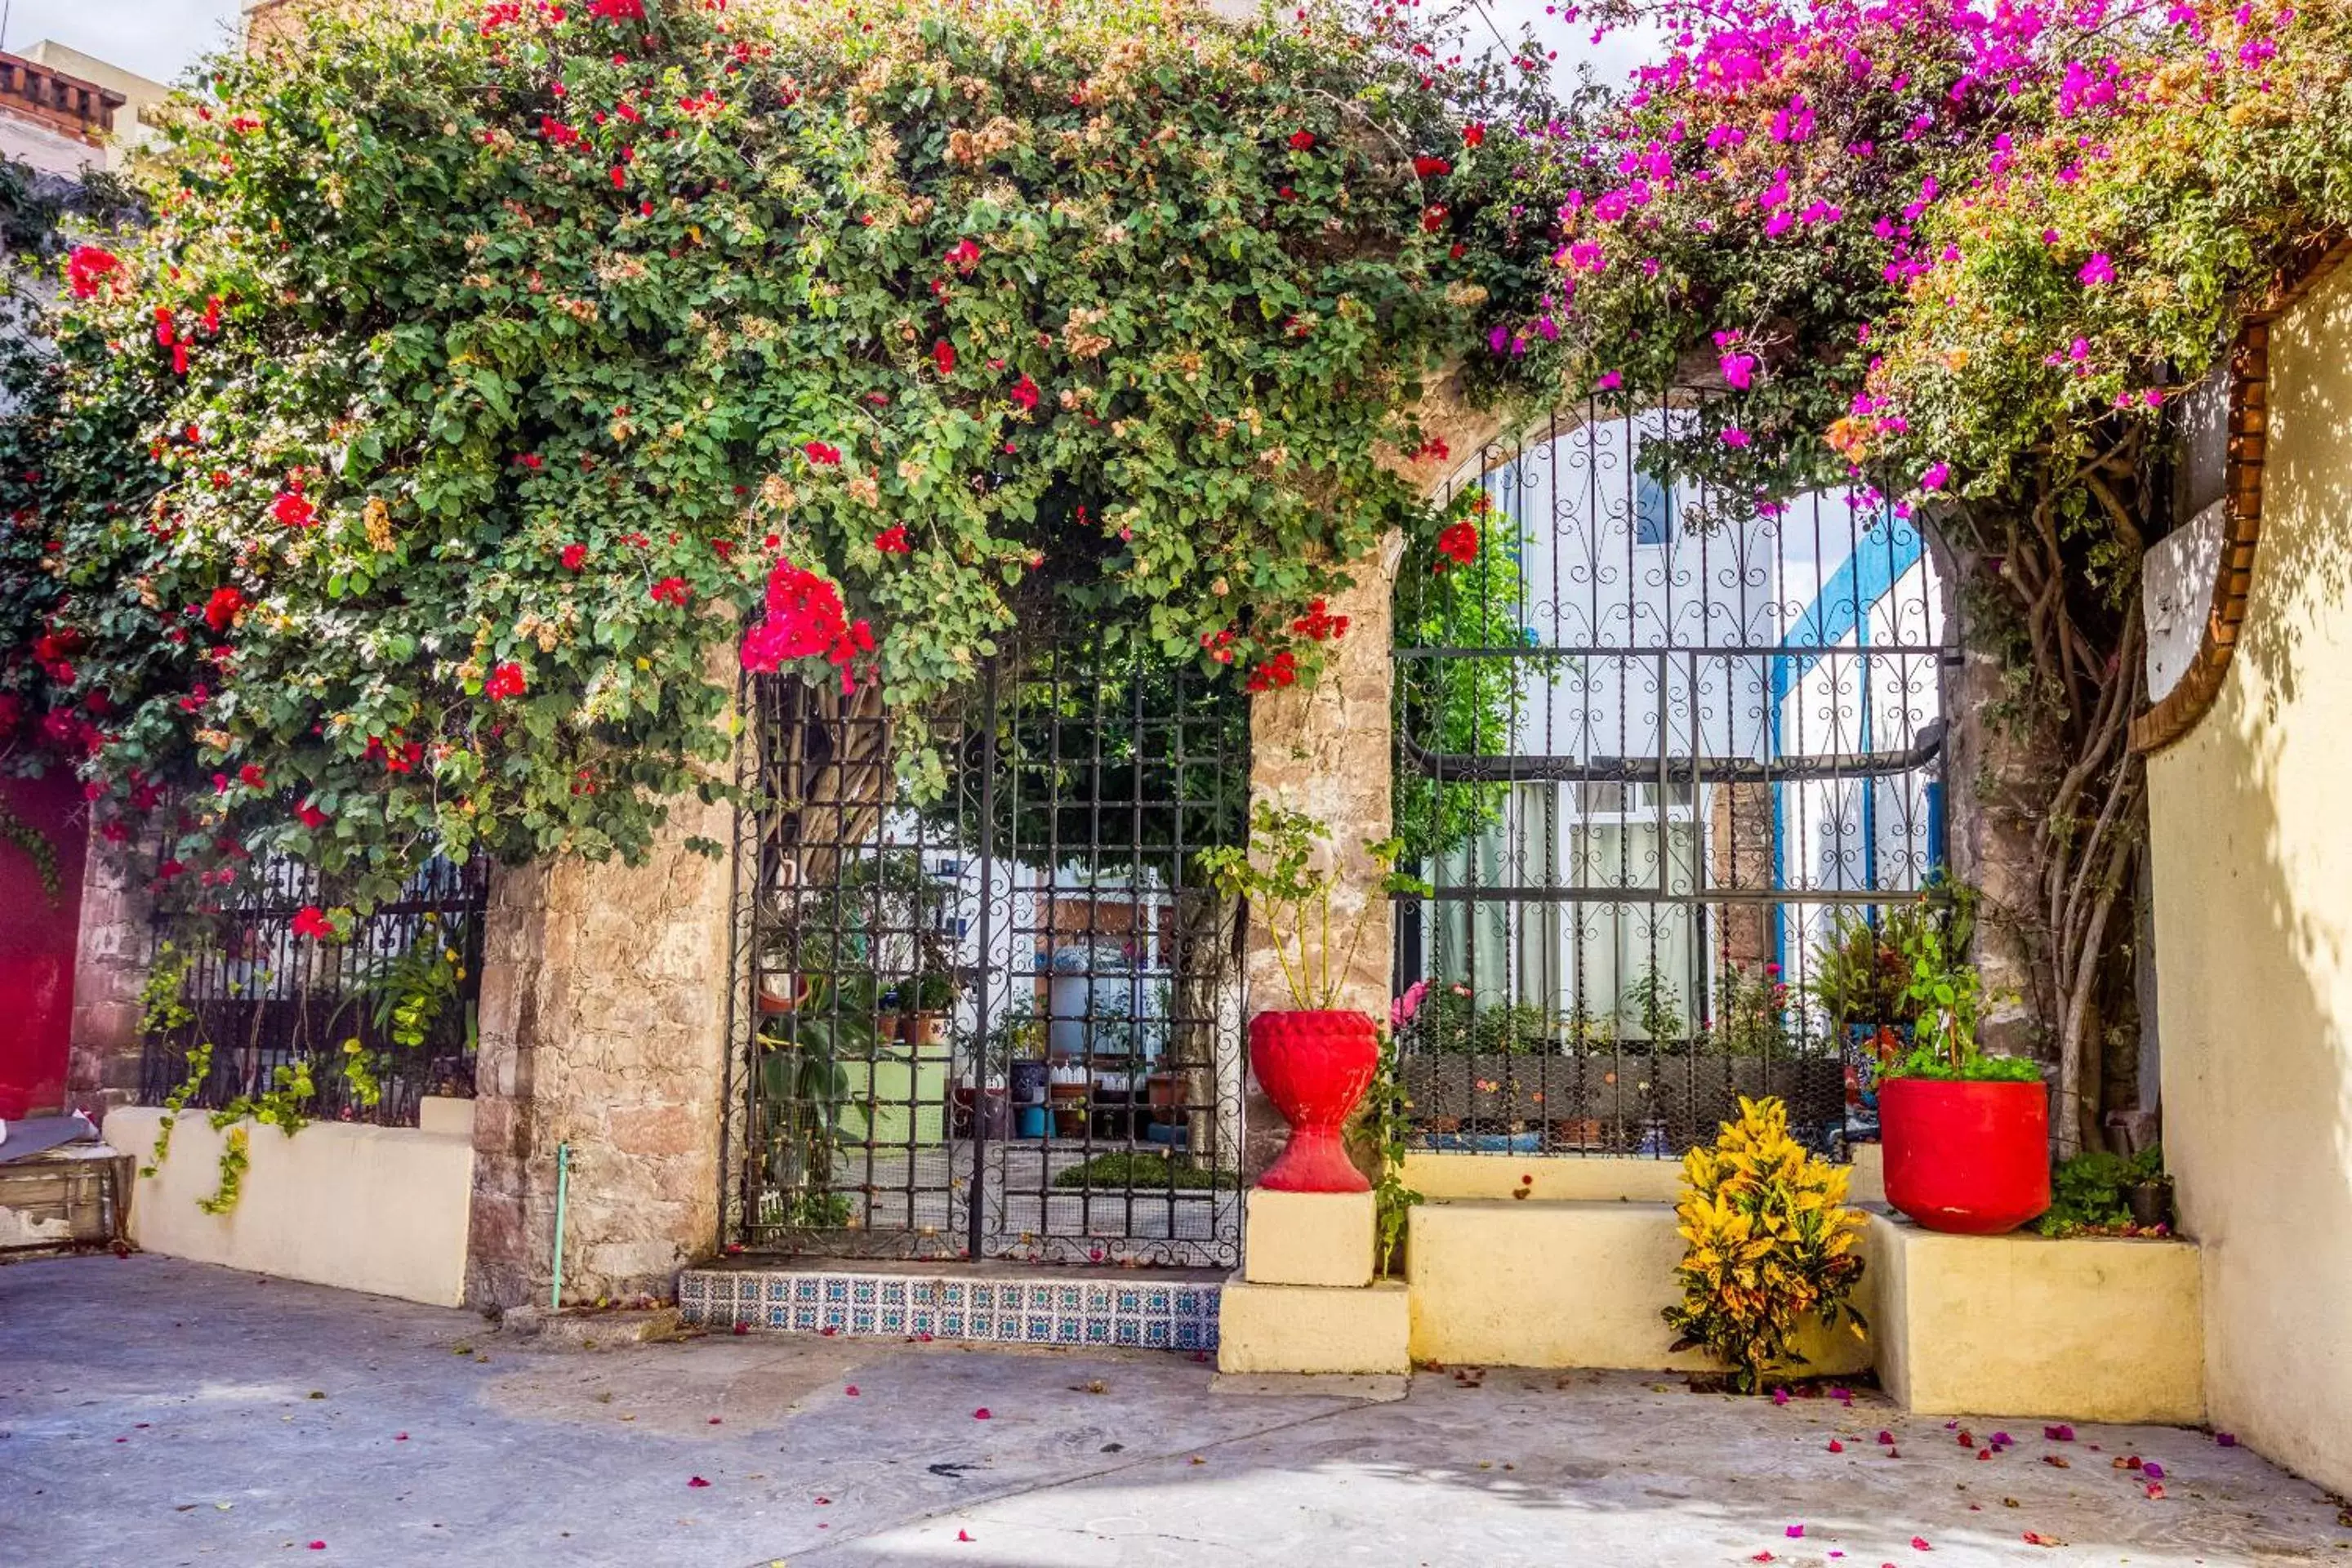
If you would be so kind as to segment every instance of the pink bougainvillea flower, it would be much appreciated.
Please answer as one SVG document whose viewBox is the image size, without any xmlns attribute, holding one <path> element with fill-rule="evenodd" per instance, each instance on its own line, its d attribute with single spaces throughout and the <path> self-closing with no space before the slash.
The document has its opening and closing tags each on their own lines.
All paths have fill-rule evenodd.
<svg viewBox="0 0 2352 1568">
<path fill-rule="evenodd" d="M 877 552 L 886 554 L 907 554 L 912 552 L 905 525 L 895 524 L 875 535 L 873 542 Z"/>
<path fill-rule="evenodd" d="M 120 273 L 122 265 L 119 258 L 101 247 L 85 245 L 74 247 L 68 258 L 68 273 L 70 289 L 76 298 L 89 299 L 98 293 L 101 281 Z"/>
<path fill-rule="evenodd" d="M 823 441 L 812 440 L 803 444 L 802 450 L 811 463 L 825 467 L 836 466 L 842 461 L 842 454 L 839 448 Z"/>
<path fill-rule="evenodd" d="M 959 1543 L 972 1543 L 973 1540 L 965 1530 L 960 1529 L 957 1539 Z"/>
<path fill-rule="evenodd" d="M 983 1406 L 977 1409 L 973 1412 L 973 1418 L 979 1420 L 987 1420 L 992 1419 L 992 1413 L 989 1408 Z"/>
<path fill-rule="evenodd" d="M 2163 1466 L 2157 1461 L 2147 1461 L 2141 1468 L 2145 1477 L 2151 1480 L 2161 1480 L 2165 1473 Z"/>
<path fill-rule="evenodd" d="M 1911 1546 L 1915 1551 L 1927 1552 L 1934 1550 L 1929 1542 L 1923 1537 L 1915 1535 L 1910 1542 Z"/>
<path fill-rule="evenodd" d="M 1746 390 L 1751 386 L 1756 362 L 1755 357 L 1736 353 L 1729 353 L 1720 356 L 1719 368 L 1727 384 L 1736 389 Z"/>
<path fill-rule="evenodd" d="M 2098 286 L 2113 282 L 2116 276 L 2111 260 L 2104 252 L 2094 254 L 2084 265 L 2078 273 L 2078 279 L 2086 285 Z"/>
<path fill-rule="evenodd" d="M 2046 1440 L 2070 1442 L 2075 1440 L 2075 1433 L 2071 1425 L 2044 1426 L 2043 1435 Z"/>
<path fill-rule="evenodd" d="M 1775 1387 L 1770 1395 L 1772 1403 L 1777 1406 L 1786 1406 L 1790 1402 L 1791 1397 L 1786 1387 Z"/>
<path fill-rule="evenodd" d="M 483 685 L 483 694 L 488 700 L 498 701 L 521 696 L 527 690 L 527 679 L 520 664 L 509 661 L 496 666 L 489 673 Z"/>
<path fill-rule="evenodd" d="M 1806 1526 L 1801 1523 L 1788 1525 L 1785 1529 L 1784 1533 L 1789 1539 L 1801 1539 L 1804 1537 L 1806 1532 Z"/>
<path fill-rule="evenodd" d="M 308 1544 L 308 1550 L 314 1551 L 325 1551 L 327 1543 L 322 1540 L 312 1540 Z"/>
<path fill-rule="evenodd" d="M 705 1479 L 698 1476 L 691 1476 L 686 1484 L 689 1489 L 702 1489 L 709 1487 L 711 1483 Z"/>
<path fill-rule="evenodd" d="M 690 590 L 683 578 L 672 575 L 661 578 L 649 588 L 649 597 L 658 604 L 684 606 L 690 599 Z"/>
<path fill-rule="evenodd" d="M 316 519 L 316 507 L 297 488 L 277 493 L 271 510 L 276 520 L 286 526 L 298 529 L 310 526 Z"/>
<path fill-rule="evenodd" d="M 948 340 L 940 339 L 933 344 L 932 357 L 939 374 L 943 378 L 952 375 L 957 359 L 955 348 Z"/>
<path fill-rule="evenodd" d="M 2224 1447 L 2233 1447 L 2239 1445 L 2235 1434 L 2229 1432 L 2216 1432 L 2213 1436 L 2217 1446 Z"/>
<path fill-rule="evenodd" d="M 1302 129 L 1294 132 L 1287 140 L 1289 147 L 1294 151 L 1302 152 L 1308 150 L 1316 145 L 1317 139 L 1312 132 Z"/>
<path fill-rule="evenodd" d="M 859 1387 L 855 1384 L 849 1384 L 845 1387 L 845 1394 L 851 1397 L 859 1396 Z"/>
<path fill-rule="evenodd" d="M 645 22 L 646 17 L 642 0 L 593 0 L 588 14 L 593 18 L 619 22 Z"/>
<path fill-rule="evenodd" d="M 1750 444 L 1751 437 L 1748 432 L 1739 427 L 1731 427 L 1724 430 L 1720 435 L 1724 444 L 1736 448 L 1744 448 Z"/>
<path fill-rule="evenodd" d="M 1933 464 L 1923 472 L 1920 480 L 1921 489 L 1930 491 L 1939 489 L 1946 484 L 1949 476 L 1948 464 L 1939 461 Z M 1996 1434 L 1995 1443 L 2002 1443 L 2005 1435 Z"/>
<path fill-rule="evenodd" d="M 587 547 L 582 542 L 572 542 L 564 546 L 559 553 L 560 563 L 567 570 L 577 572 L 582 569 L 587 555 Z"/>
<path fill-rule="evenodd" d="M 294 917 L 291 928 L 295 935 L 314 940 L 330 940 L 335 936 L 334 926 L 323 910 L 316 905 L 303 907 Z"/>
<path fill-rule="evenodd" d="M 1596 390 L 1614 390 L 1622 385 L 1622 373 L 1616 370 L 1611 370 L 1601 374 L 1595 383 Z"/>
</svg>

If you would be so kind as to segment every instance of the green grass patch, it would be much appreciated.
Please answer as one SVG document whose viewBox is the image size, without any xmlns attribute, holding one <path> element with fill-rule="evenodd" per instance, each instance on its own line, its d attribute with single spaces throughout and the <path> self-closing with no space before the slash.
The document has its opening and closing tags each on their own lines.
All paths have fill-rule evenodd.
<svg viewBox="0 0 2352 1568">
<path fill-rule="evenodd" d="M 1176 1189 L 1192 1190 L 1232 1189 L 1236 1184 L 1232 1173 L 1202 1168 L 1189 1163 L 1175 1162 L 1160 1152 L 1121 1152 L 1105 1153 L 1058 1173 L 1052 1183 L 1055 1188 L 1129 1188 L 1139 1191 Z"/>
</svg>

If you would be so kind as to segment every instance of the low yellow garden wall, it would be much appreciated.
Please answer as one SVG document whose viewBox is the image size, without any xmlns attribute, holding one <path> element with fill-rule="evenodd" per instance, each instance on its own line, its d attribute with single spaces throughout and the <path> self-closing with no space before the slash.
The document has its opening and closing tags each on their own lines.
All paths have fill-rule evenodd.
<svg viewBox="0 0 2352 1568">
<path fill-rule="evenodd" d="M 131 1239 L 148 1251 L 289 1279 L 447 1306 L 463 1304 L 474 1159 L 469 1101 L 428 1101 L 425 1129 L 385 1128 L 335 1122 L 312 1123 L 289 1139 L 277 1128 L 249 1123 L 249 1163 L 236 1207 L 223 1216 L 205 1214 L 198 1204 L 215 1191 L 226 1131 L 214 1130 L 203 1111 L 184 1112 L 176 1122 L 169 1155 L 154 1176 L 137 1179 L 128 1220 Z M 151 1107 L 121 1107 L 108 1112 L 104 1131 L 110 1143 L 146 1165 L 163 1112 Z"/>
</svg>

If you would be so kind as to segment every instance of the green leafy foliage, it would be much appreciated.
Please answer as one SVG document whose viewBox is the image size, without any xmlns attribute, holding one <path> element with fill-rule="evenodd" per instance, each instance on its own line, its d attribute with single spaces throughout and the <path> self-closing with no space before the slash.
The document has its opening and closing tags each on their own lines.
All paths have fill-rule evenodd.
<svg viewBox="0 0 2352 1568">
<path fill-rule="evenodd" d="M 1433 79 L 1395 28 L 1349 30 L 1331 10 L 1234 30 L 1173 4 L 759 4 L 658 7 L 646 24 L 432 1 L 320 14 L 300 47 L 212 62 L 202 100 L 173 114 L 147 227 L 65 302 L 51 352 L 16 364 L 0 462 L 0 640 L 37 652 L 0 670 L 0 686 L 98 783 L 108 804 L 162 830 L 164 875 L 230 872 L 268 850 L 320 865 L 355 910 L 389 897 L 425 856 L 642 855 L 672 797 L 716 789 L 733 683 L 719 672 L 779 561 L 833 581 L 877 641 L 792 661 L 808 679 L 872 686 L 913 710 L 970 677 L 1018 617 L 1055 601 L 1092 611 L 1156 653 L 1270 680 L 1311 672 L 1319 644 L 1294 626 L 1389 528 L 1435 525 L 1384 453 L 1417 450 L 1420 384 L 1470 323 L 1446 205 L 1477 190 L 1464 119 L 1505 100 L 1476 71 Z M 1462 158 L 1450 177 L 1415 155 Z"/>
<path fill-rule="evenodd" d="M 1684 1300 L 1664 1310 L 1664 1321 L 1680 1335 L 1673 1349 L 1704 1348 L 1729 1366 L 1734 1391 L 1755 1394 L 1775 1368 L 1804 1364 L 1793 1338 L 1808 1315 L 1832 1330 L 1843 1322 L 1859 1337 L 1865 1322 L 1850 1300 L 1865 1267 L 1855 1247 L 1864 1222 L 1845 1204 L 1848 1172 L 1809 1152 L 1789 1134 L 1786 1106 L 1778 1099 L 1742 1100 L 1738 1118 L 1722 1125 L 1715 1146 L 1693 1149 L 1685 1157 L 1684 1190 L 1677 1205 L 1678 1232 L 1686 1247 L 1675 1272 Z"/>
<path fill-rule="evenodd" d="M 2153 1145 L 2127 1157 L 2102 1150 L 2085 1151 L 2058 1163 L 2053 1172 L 2051 1208 L 2035 1223 L 2041 1234 L 2053 1237 L 2128 1229 L 2134 1225 L 2129 1194 L 2133 1186 L 2165 1180 L 2161 1145 Z"/>
</svg>

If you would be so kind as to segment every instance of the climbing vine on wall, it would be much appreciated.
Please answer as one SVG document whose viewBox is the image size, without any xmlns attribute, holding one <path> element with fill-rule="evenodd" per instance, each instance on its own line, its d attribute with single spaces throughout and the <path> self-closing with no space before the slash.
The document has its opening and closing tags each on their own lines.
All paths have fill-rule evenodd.
<svg viewBox="0 0 2352 1568">
<path fill-rule="evenodd" d="M 0 686 L 119 814 L 162 832 L 161 876 L 232 879 L 250 858 L 280 851 L 322 866 L 355 907 L 387 896 L 425 855 L 641 854 L 673 795 L 712 787 L 734 657 L 918 709 L 970 675 L 1028 605 L 1056 597 L 1099 608 L 1127 637 L 1260 685 L 1311 675 L 1318 645 L 1291 629 L 1384 529 L 1435 527 L 1397 467 L 1422 446 L 1411 410 L 1484 295 L 1456 234 L 1482 187 L 1468 161 L 1509 79 L 1432 66 L 1439 52 L 1399 18 L 1354 28 L 1319 6 L 1261 28 L 1228 28 L 1172 3 L 614 4 L 443 4 L 321 16 L 300 46 L 213 64 L 204 95 L 174 116 L 144 232 L 93 237 L 70 256 L 54 353 L 16 373 L 27 409 L 0 432 L 0 637 L 21 650 Z"/>
</svg>

